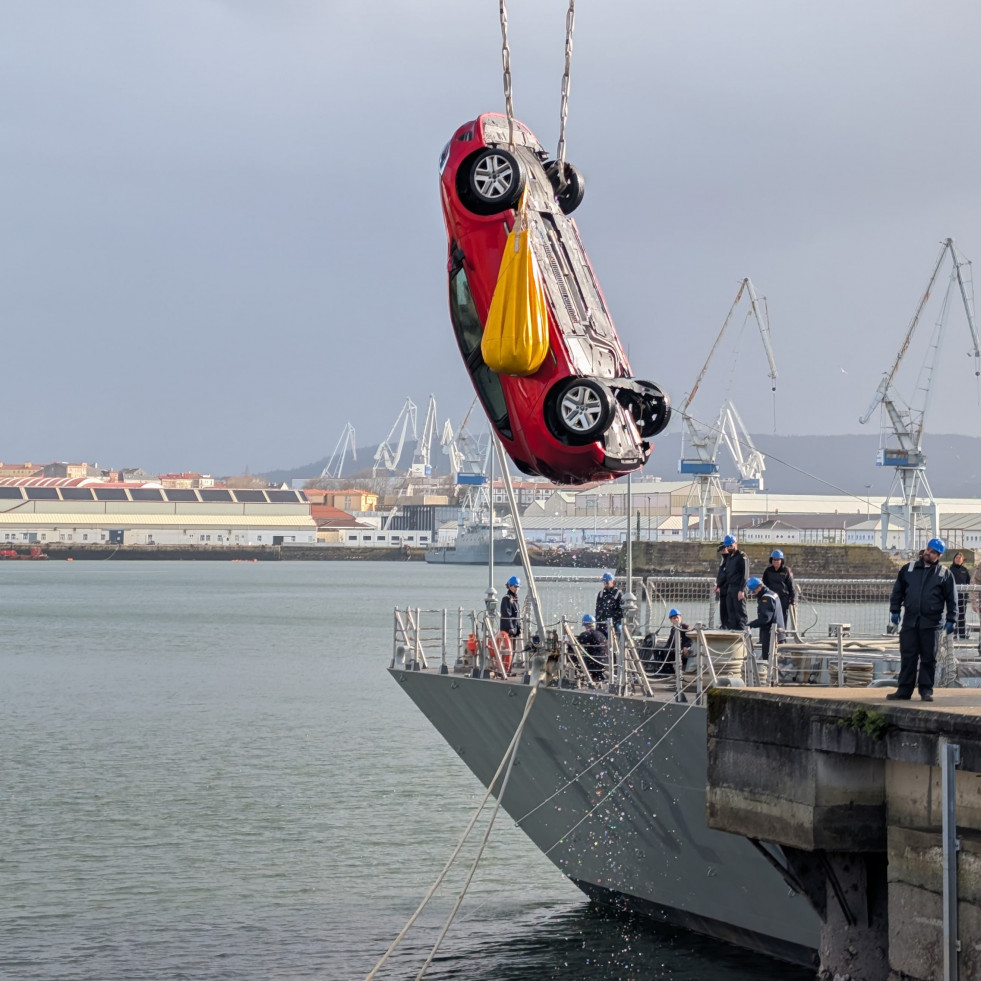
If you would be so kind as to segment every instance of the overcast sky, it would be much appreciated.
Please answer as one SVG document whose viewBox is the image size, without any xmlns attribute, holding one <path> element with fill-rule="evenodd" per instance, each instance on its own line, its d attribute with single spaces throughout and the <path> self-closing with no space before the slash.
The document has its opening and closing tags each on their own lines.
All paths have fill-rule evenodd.
<svg viewBox="0 0 981 981">
<path fill-rule="evenodd" d="M 0 0 L 0 327 L 3 339 L 3 461 L 81 459 L 106 465 L 230 473 L 296 466 L 329 454 L 348 420 L 364 445 L 386 435 L 407 395 L 423 409 L 431 392 L 443 417 L 458 423 L 473 397 L 445 311 L 445 239 L 437 190 L 436 156 L 456 127 L 481 112 L 503 110 L 497 0 L 268 0 Z M 882 374 L 894 358 L 945 237 L 952 236 L 966 257 L 981 260 L 981 5 L 974 0 L 726 0 L 579 0 L 566 151 L 589 183 L 577 221 L 636 374 L 662 384 L 678 404 L 689 389 L 745 275 L 766 298 L 779 375 L 775 412 L 760 341 L 747 325 L 732 373 L 742 316 L 692 408 L 707 420 L 730 393 L 752 432 L 800 433 L 854 433 Z M 552 149 L 557 138 L 566 0 L 510 0 L 515 112 Z M 954 307 L 927 429 L 981 435 L 978 388 L 963 309 Z M 906 360 L 918 370 L 938 304 Z"/>
</svg>

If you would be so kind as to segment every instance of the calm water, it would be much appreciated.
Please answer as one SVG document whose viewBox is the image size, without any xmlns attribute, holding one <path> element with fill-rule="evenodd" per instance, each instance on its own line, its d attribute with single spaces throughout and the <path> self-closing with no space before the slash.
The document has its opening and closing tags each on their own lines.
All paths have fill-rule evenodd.
<svg viewBox="0 0 981 981">
<path fill-rule="evenodd" d="M 438 875 L 483 791 L 387 674 L 393 605 L 479 606 L 487 571 L 395 563 L 5 563 L 0 569 L 0 977 L 36 981 L 359 979 L 365 976 Z M 551 978 L 598 981 L 774 978 L 802 981 L 812 975 L 680 932 L 663 931 L 598 913 L 504 817 L 428 979 L 510 980 Z M 452 906 L 461 881 L 458 876 L 439 893 L 380 977 L 414 978 Z"/>
</svg>

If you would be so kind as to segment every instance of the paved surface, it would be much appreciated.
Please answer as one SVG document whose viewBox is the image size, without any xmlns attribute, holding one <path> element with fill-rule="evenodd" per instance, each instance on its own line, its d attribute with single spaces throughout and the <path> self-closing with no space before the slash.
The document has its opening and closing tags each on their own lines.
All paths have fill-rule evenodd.
<svg viewBox="0 0 981 981">
<path fill-rule="evenodd" d="M 774 688 L 745 690 L 767 691 L 779 697 L 784 696 L 806 699 L 841 702 L 856 702 L 866 705 L 880 705 L 886 708 L 896 708 L 901 707 L 968 715 L 981 715 L 981 688 L 961 688 L 935 689 L 933 702 L 923 702 L 916 693 L 909 701 L 887 701 L 886 695 L 894 691 L 893 687 L 863 688 L 849 688 L 802 686 L 781 686 Z"/>
</svg>

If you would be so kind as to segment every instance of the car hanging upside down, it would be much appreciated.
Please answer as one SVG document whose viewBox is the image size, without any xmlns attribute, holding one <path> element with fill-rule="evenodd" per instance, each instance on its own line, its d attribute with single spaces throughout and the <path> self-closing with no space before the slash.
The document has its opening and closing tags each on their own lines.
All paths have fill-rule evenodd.
<svg viewBox="0 0 981 981">
<path fill-rule="evenodd" d="M 634 378 L 571 214 L 583 198 L 584 180 L 570 163 L 558 168 L 525 125 L 515 120 L 510 148 L 508 120 L 503 115 L 485 114 L 459 128 L 440 155 L 441 198 L 447 231 L 450 315 L 459 348 L 479 398 L 506 451 L 520 471 L 568 484 L 615 478 L 640 469 L 650 457 L 652 438 L 666 428 L 670 418 L 669 397 L 655 384 Z M 540 347 L 523 375 L 493 370 L 487 363 L 485 329 L 497 328 L 502 296 L 491 310 L 496 287 L 505 278 L 505 251 L 512 231 L 524 233 L 521 247 L 530 250 L 541 308 Z"/>
</svg>

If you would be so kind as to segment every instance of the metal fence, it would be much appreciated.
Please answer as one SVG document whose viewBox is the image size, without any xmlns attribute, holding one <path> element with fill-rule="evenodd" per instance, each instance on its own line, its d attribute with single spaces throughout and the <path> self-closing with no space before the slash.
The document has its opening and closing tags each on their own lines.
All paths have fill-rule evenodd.
<svg viewBox="0 0 981 981">
<path fill-rule="evenodd" d="M 796 602 L 786 644 L 780 646 L 794 661 L 790 669 L 774 673 L 769 683 L 845 684 L 841 637 L 848 639 L 848 650 L 863 657 L 877 652 L 898 659 L 897 638 L 887 631 L 892 580 L 798 580 Z M 496 615 L 479 609 L 427 610 L 408 608 L 395 610 L 392 664 L 451 670 L 463 660 L 506 675 L 512 665 L 528 667 L 523 651 L 538 631 L 527 597 L 523 611 L 522 639 L 512 652 L 508 638 L 499 635 Z M 631 633 L 638 646 L 645 634 L 658 632 L 666 638 L 669 611 L 676 607 L 690 626 L 710 630 L 718 626 L 718 607 L 712 579 L 705 577 L 635 577 L 631 590 L 637 602 L 636 628 Z M 536 576 L 546 633 L 565 640 L 580 630 L 583 613 L 593 613 L 601 584 L 592 576 Z M 959 586 L 959 615 L 952 638 L 944 637 L 939 657 L 938 684 L 943 676 L 953 678 L 953 663 L 969 662 L 964 673 L 981 672 L 979 654 L 981 586 Z M 749 601 L 750 618 L 755 617 L 755 602 Z"/>
</svg>

